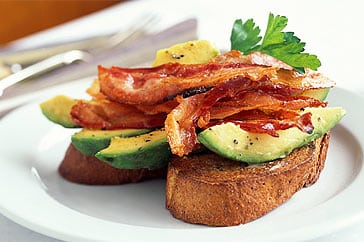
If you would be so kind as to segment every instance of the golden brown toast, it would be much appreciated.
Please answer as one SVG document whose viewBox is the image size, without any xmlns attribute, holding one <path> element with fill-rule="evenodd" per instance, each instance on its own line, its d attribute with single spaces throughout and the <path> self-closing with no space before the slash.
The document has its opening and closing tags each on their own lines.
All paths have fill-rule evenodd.
<svg viewBox="0 0 364 242">
<path fill-rule="evenodd" d="M 212 153 L 183 157 L 173 157 L 169 164 L 167 175 L 166 194 L 166 207 L 174 217 L 190 223 L 203 224 L 213 226 L 232 226 L 247 223 L 264 215 L 290 198 L 299 190 L 316 182 L 324 166 L 329 142 L 329 133 L 307 145 L 295 150 L 288 156 L 263 165 L 248 166 L 244 163 L 228 160 Z"/>
<path fill-rule="evenodd" d="M 149 179 L 158 178 L 165 178 L 166 172 L 166 168 L 153 170 L 143 169 L 118 169 L 110 166 L 104 162 L 99 160 L 93 156 L 87 156 L 80 153 L 71 143 L 58 170 L 61 176 L 72 182 L 91 185 L 115 185 L 136 182 Z"/>
</svg>

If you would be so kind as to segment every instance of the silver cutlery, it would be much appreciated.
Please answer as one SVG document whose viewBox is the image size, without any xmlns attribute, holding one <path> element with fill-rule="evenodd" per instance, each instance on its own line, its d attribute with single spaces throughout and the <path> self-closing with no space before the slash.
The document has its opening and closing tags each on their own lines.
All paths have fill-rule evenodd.
<svg viewBox="0 0 364 242">
<path fill-rule="evenodd" d="M 0 80 L 0 95 L 1 97 L 5 89 L 17 83 L 27 79 L 47 72 L 55 69 L 56 68 L 71 64 L 77 61 L 89 61 L 96 55 L 102 52 L 125 45 L 130 42 L 143 37 L 150 33 L 148 30 L 159 21 L 158 16 L 150 14 L 138 20 L 135 25 L 131 26 L 127 31 L 123 31 L 103 38 L 97 37 L 98 42 L 95 40 L 88 39 L 83 43 L 79 41 L 73 44 L 69 43 L 62 46 L 54 46 L 47 49 L 51 53 L 57 53 L 39 61 L 34 63 L 23 69 L 19 70 L 8 76 Z M 7 63 L 8 66 L 21 66 L 25 63 L 31 62 L 31 57 L 33 57 L 36 61 L 43 56 L 50 55 L 42 48 L 37 56 L 36 50 L 26 51 L 23 55 L 19 54 L 0 56 L 4 63 Z M 66 50 L 70 47 L 79 47 L 79 49 L 74 49 Z M 58 54 L 57 51 L 64 51 Z"/>
<path fill-rule="evenodd" d="M 37 96 L 45 94 L 48 89 L 53 87 L 57 89 L 57 85 L 84 80 L 91 80 L 97 77 L 97 65 L 109 66 L 116 65 L 127 67 L 136 67 L 149 65 L 155 57 L 156 51 L 160 49 L 165 48 L 174 44 L 197 39 L 197 23 L 196 19 L 188 19 L 167 28 L 163 30 L 132 41 L 125 45 L 121 45 L 116 48 L 104 51 L 92 56 L 91 60 L 85 61 L 79 61 L 54 70 L 38 77 L 23 81 L 17 83 L 8 87 L 0 98 L 0 118 L 8 112 L 18 106 L 37 98 Z"/>
<path fill-rule="evenodd" d="M 0 95 L 1 97 L 5 89 L 13 85 L 30 77 L 41 74 L 45 72 L 58 67 L 59 66 L 67 65 L 72 63 L 75 61 L 83 60 L 86 61 L 93 57 L 87 52 L 79 50 L 72 50 L 63 53 L 52 56 L 34 64 L 26 68 L 8 76 L 0 80 Z"/>
</svg>

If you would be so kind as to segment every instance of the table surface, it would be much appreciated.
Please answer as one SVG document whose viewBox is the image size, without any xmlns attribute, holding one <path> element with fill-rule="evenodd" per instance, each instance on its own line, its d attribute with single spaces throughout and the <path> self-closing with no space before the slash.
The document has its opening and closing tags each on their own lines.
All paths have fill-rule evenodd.
<svg viewBox="0 0 364 242">
<path fill-rule="evenodd" d="M 344 1 L 320 1 L 316 0 L 300 1 L 296 0 L 286 1 L 280 1 L 263 0 L 258 2 L 250 1 L 209 1 L 187 0 L 179 2 L 158 0 L 135 1 L 124 3 L 43 32 L 22 39 L 14 43 L 14 47 L 32 47 L 56 41 L 82 37 L 111 32 L 128 24 L 142 13 L 147 12 L 153 12 L 158 13 L 162 20 L 158 27 L 163 28 L 189 17 L 194 17 L 198 19 L 199 27 L 199 38 L 213 41 L 219 49 L 230 49 L 229 43 L 230 31 L 233 21 L 238 18 L 256 18 L 259 26 L 264 26 L 269 12 L 287 16 L 289 19 L 288 28 L 292 28 L 298 36 L 304 36 L 304 40 L 307 41 L 306 50 L 318 55 L 323 64 L 319 71 L 326 73 L 330 73 L 330 77 L 336 81 L 338 86 L 363 94 L 364 90 L 364 72 L 360 71 L 364 49 L 360 47 L 364 41 L 364 35 L 362 31 L 362 24 L 364 20 L 361 1 L 348 0 Z M 52 238 L 39 234 L 21 226 L 0 215 L 0 241 L 58 241 Z M 315 239 L 320 242 L 333 241 L 364 241 L 364 222 L 324 238 Z"/>
<path fill-rule="evenodd" d="M 44 29 L 61 24 L 63 23 L 100 10 L 121 2 L 121 0 L 95 1 L 93 0 L 83 0 L 81 1 L 0 1 L 0 8 L 2 11 L 2 21 L 0 23 L 0 45 L 8 42 L 37 32 Z M 48 14 L 43 14 L 45 12 Z"/>
</svg>

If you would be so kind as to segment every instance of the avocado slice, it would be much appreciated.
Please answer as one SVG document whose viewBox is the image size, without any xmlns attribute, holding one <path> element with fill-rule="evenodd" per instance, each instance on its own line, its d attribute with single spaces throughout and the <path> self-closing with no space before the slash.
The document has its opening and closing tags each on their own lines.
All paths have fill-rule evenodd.
<svg viewBox="0 0 364 242">
<path fill-rule="evenodd" d="M 96 153 L 96 157 L 114 167 L 122 169 L 136 169 L 143 168 L 154 169 L 161 168 L 166 166 L 171 155 L 170 148 L 167 139 L 166 131 L 163 128 L 149 133 L 127 138 L 117 137 L 112 138 L 110 145 L 106 148 Z"/>
<path fill-rule="evenodd" d="M 247 132 L 236 125 L 230 122 L 225 123 L 211 127 L 201 132 L 198 136 L 198 140 L 210 150 L 224 157 L 234 160 L 250 163 L 260 163 L 270 161 L 278 158 L 282 158 L 290 154 L 293 149 L 301 147 L 326 133 L 338 123 L 345 114 L 345 110 L 340 107 L 333 107 L 329 108 L 307 108 L 304 112 L 312 112 L 312 122 L 315 130 L 310 134 L 303 132 L 297 128 L 290 128 L 286 130 L 282 130 L 278 131 L 279 137 L 273 137 L 267 134 Z"/>
<path fill-rule="evenodd" d="M 193 40 L 195 41 L 190 41 L 174 45 L 168 48 L 164 49 L 158 50 L 154 61 L 152 66 L 157 66 L 171 62 L 185 64 L 191 64 L 206 63 L 212 58 L 220 54 L 220 52 L 213 44 L 206 40 Z"/>
<path fill-rule="evenodd" d="M 312 89 L 304 91 L 301 95 L 317 99 L 321 101 L 324 101 L 327 97 L 330 90 L 330 88 L 322 88 L 318 89 Z"/>
<path fill-rule="evenodd" d="M 115 137 L 129 137 L 138 135 L 150 132 L 152 129 L 129 129 L 107 130 L 98 130 L 82 129 L 82 130 L 72 135 L 71 140 L 74 147 L 83 154 L 88 155 L 95 155 L 99 151 L 105 148 L 109 145 L 112 138 Z"/>
<path fill-rule="evenodd" d="M 71 98 L 64 95 L 58 95 L 40 104 L 41 112 L 42 110 L 43 115 L 51 121 L 62 126 L 66 128 L 75 128 L 79 127 L 72 119 L 70 112 L 72 108 L 77 102 L 77 100 Z"/>
</svg>

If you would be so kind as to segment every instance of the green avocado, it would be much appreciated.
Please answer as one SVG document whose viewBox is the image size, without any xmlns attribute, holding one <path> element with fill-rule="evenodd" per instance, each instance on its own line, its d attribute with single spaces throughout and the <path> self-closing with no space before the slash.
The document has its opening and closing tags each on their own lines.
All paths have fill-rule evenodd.
<svg viewBox="0 0 364 242">
<path fill-rule="evenodd" d="M 324 101 L 328 95 L 330 88 L 322 88 L 320 89 L 312 89 L 304 91 L 301 95 L 317 99 L 321 101 Z"/>
<path fill-rule="evenodd" d="M 95 155 L 99 151 L 107 147 L 110 143 L 111 138 L 116 137 L 129 137 L 138 135 L 146 133 L 152 131 L 149 129 L 129 129 L 107 130 L 97 130 L 83 129 L 71 136 L 71 140 L 74 147 L 83 154 L 88 155 Z"/>
<path fill-rule="evenodd" d="M 51 121 L 62 126 L 66 128 L 74 128 L 79 127 L 72 119 L 70 112 L 73 106 L 76 104 L 77 100 L 71 98 L 63 95 L 58 95 L 40 104 L 41 112 L 42 110 L 43 115 Z"/>
<path fill-rule="evenodd" d="M 110 145 L 106 148 L 96 153 L 96 157 L 114 167 L 122 169 L 136 169 L 143 168 L 154 169 L 161 168 L 166 166 L 171 155 L 170 147 L 167 141 L 167 136 L 164 129 L 160 129 L 148 133 L 128 138 L 118 137 L 112 138 Z"/>
<path fill-rule="evenodd" d="M 183 64 L 192 64 L 205 63 L 207 62 L 216 56 L 220 54 L 220 51 L 210 42 L 206 40 L 193 40 L 195 41 L 190 41 L 174 45 L 170 47 L 165 49 L 161 49 L 157 51 L 155 59 L 152 66 L 157 66 L 171 62 L 175 63 L 175 62 Z"/>
<path fill-rule="evenodd" d="M 198 140 L 210 150 L 224 157 L 234 160 L 250 163 L 260 163 L 270 161 L 278 158 L 282 158 L 290 154 L 293 149 L 301 147 L 326 133 L 338 123 L 345 114 L 345 110 L 340 107 L 333 107 L 329 108 L 307 108 L 304 112 L 312 112 L 312 122 L 315 130 L 310 134 L 303 132 L 297 128 L 291 128 L 278 131 L 279 137 L 273 137 L 267 134 L 247 132 L 233 123 L 229 122 L 211 127 L 201 132 L 198 136 Z"/>
</svg>

